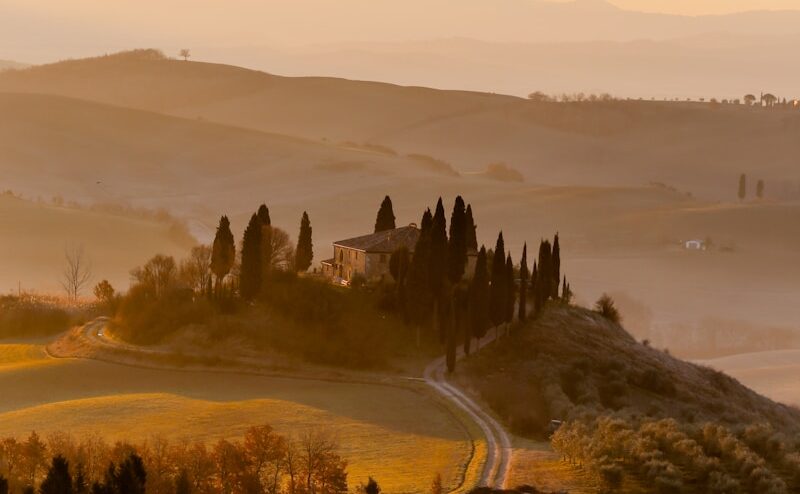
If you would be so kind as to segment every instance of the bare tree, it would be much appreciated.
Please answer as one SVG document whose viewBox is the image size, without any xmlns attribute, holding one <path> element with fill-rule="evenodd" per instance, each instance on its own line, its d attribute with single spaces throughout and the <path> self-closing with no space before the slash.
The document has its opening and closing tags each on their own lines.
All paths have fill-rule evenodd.
<svg viewBox="0 0 800 494">
<path fill-rule="evenodd" d="M 179 56 L 183 58 L 185 60 L 183 61 L 188 61 L 188 58 L 191 57 L 191 53 L 189 49 L 185 48 L 179 51 Z"/>
<path fill-rule="evenodd" d="M 212 275 L 210 268 L 212 251 L 210 246 L 206 245 L 200 245 L 192 248 L 191 252 L 189 257 L 181 261 L 179 276 L 181 281 L 198 293 L 202 293 L 209 285 Z"/>
<path fill-rule="evenodd" d="M 68 246 L 64 248 L 65 262 L 65 266 L 62 275 L 61 283 L 70 301 L 75 302 L 83 289 L 87 287 L 91 278 L 91 265 L 84 251 L 83 245 L 77 246 Z"/>
</svg>

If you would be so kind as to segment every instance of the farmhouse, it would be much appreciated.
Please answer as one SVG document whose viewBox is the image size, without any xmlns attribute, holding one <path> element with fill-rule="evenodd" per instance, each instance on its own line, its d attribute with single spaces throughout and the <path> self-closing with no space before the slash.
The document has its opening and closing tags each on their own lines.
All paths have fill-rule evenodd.
<svg viewBox="0 0 800 494">
<path fill-rule="evenodd" d="M 414 223 L 408 226 L 334 242 L 334 257 L 322 262 L 322 273 L 335 281 L 350 282 L 354 276 L 359 275 L 370 281 L 379 280 L 389 274 L 389 259 L 392 253 L 402 247 L 407 248 L 412 254 L 420 235 L 420 231 Z"/>
<path fill-rule="evenodd" d="M 705 251 L 707 248 L 706 242 L 702 240 L 693 239 L 695 240 L 689 240 L 684 243 L 684 248 L 687 250 L 700 250 Z"/>
<path fill-rule="evenodd" d="M 357 274 L 361 276 L 368 281 L 378 281 L 390 275 L 389 270 L 389 261 L 392 253 L 405 246 L 412 255 L 420 235 L 417 225 L 412 223 L 408 226 L 338 241 L 333 243 L 334 257 L 321 262 L 323 275 L 329 278 L 336 283 L 349 284 Z M 472 251 L 468 253 L 468 262 L 465 270 L 467 279 L 474 274 L 477 258 L 477 253 Z"/>
</svg>

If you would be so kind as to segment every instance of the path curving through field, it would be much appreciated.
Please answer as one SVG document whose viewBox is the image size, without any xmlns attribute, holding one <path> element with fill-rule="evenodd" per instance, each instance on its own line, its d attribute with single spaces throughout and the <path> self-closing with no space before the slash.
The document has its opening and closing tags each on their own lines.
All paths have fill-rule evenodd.
<svg viewBox="0 0 800 494">
<path fill-rule="evenodd" d="M 434 388 L 441 396 L 466 412 L 471 419 L 479 426 L 486 438 L 488 450 L 486 460 L 479 481 L 479 485 L 504 490 L 511 463 L 513 449 L 511 443 L 510 437 L 501 424 L 479 405 L 447 380 L 446 358 L 443 356 L 430 363 L 424 371 L 424 378 L 427 384 Z M 497 335 L 488 335 L 479 341 L 475 352 L 495 340 Z M 457 361 L 465 357 L 463 350 L 459 348 L 457 352 Z"/>
<path fill-rule="evenodd" d="M 478 482 L 478 486 L 486 486 L 498 489 L 504 489 L 511 464 L 513 450 L 509 436 L 502 425 L 488 412 L 447 379 L 446 359 L 443 355 L 426 366 L 423 377 L 424 381 L 440 396 L 461 410 L 479 427 L 486 439 L 487 445 L 487 455 Z M 153 356 L 170 354 L 167 350 L 144 348 L 111 339 L 106 333 L 107 318 L 102 317 L 86 324 L 82 329 L 84 338 L 93 344 L 98 346 Z M 495 340 L 498 335 L 490 334 L 478 341 L 474 351 L 478 351 Z M 457 353 L 457 360 L 463 359 L 465 355 L 460 347 Z M 407 378 L 411 380 L 418 380 L 415 378 Z M 476 461 L 474 457 L 471 461 Z"/>
</svg>

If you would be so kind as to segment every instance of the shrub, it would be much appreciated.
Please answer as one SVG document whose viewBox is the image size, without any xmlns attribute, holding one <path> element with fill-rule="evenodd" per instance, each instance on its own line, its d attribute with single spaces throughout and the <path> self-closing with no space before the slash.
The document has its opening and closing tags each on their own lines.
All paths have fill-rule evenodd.
<svg viewBox="0 0 800 494">
<path fill-rule="evenodd" d="M 29 298 L 20 298 L 12 296 L 1 296 L 0 301 L 0 338 L 17 337 L 42 336 L 55 334 L 68 329 L 72 321 L 69 313 L 57 305 Z"/>
<path fill-rule="evenodd" d="M 595 304 L 595 311 L 601 314 L 606 319 L 617 324 L 621 323 L 621 315 L 615 305 L 615 303 L 611 296 L 607 294 L 603 294 Z"/>
</svg>

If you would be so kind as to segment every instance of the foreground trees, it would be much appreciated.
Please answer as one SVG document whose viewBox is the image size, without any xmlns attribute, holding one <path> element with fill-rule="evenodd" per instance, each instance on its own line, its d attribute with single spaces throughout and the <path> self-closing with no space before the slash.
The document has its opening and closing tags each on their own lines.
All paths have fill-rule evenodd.
<svg viewBox="0 0 800 494">
<path fill-rule="evenodd" d="M 347 462 L 338 455 L 338 446 L 326 432 L 312 430 L 291 439 L 275 433 L 269 425 L 248 428 L 242 441 L 219 440 L 210 447 L 203 443 L 170 442 L 158 436 L 141 444 L 119 443 L 110 445 L 97 436 L 88 436 L 81 439 L 62 433 L 51 434 L 46 442 L 38 441 L 36 450 L 29 448 L 30 440 L 21 442 L 11 438 L 0 439 L 0 494 L 23 491 L 37 486 L 40 494 L 175 494 L 197 493 L 342 494 L 347 492 Z M 31 476 L 30 471 L 33 465 L 38 466 Z"/>
</svg>

